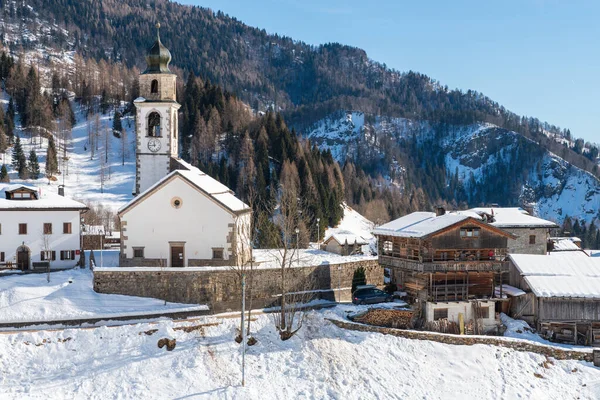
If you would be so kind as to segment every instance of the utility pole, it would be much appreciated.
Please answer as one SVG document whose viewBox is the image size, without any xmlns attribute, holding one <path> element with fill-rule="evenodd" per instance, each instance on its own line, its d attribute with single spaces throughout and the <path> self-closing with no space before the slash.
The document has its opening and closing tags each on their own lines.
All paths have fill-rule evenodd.
<svg viewBox="0 0 600 400">
<path fill-rule="evenodd" d="M 246 275 L 244 272 L 242 275 L 242 319 L 241 323 L 242 329 L 241 336 L 242 334 L 242 386 L 245 386 L 245 362 L 246 344 L 246 340 L 245 317 L 245 301 L 246 279 Z"/>
<path fill-rule="evenodd" d="M 320 218 L 316 218 L 317 224 L 317 234 L 318 232 L 317 239 L 317 244 L 319 251 L 320 249 Z"/>
<path fill-rule="evenodd" d="M 300 265 L 299 262 L 299 229 L 297 228 L 295 229 L 296 237 L 296 247 L 297 263 L 298 267 Z"/>
</svg>

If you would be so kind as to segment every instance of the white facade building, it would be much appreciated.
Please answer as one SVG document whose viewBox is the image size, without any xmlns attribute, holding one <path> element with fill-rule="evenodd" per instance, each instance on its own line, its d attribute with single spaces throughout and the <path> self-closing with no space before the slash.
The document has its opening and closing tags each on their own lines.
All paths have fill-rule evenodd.
<svg viewBox="0 0 600 400">
<path fill-rule="evenodd" d="M 80 227 L 81 213 L 87 209 L 86 205 L 56 194 L 19 184 L 0 186 L 0 268 L 18 268 L 24 270 L 30 270 L 37 266 L 45 268 L 45 262 L 49 263 L 51 269 L 58 269 L 74 267 L 79 261 L 81 245 L 80 238 Z"/>
</svg>

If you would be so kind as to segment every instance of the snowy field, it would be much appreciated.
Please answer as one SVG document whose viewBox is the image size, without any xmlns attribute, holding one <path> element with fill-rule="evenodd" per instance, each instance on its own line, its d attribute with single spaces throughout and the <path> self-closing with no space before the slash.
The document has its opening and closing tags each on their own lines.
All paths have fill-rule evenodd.
<svg viewBox="0 0 600 400">
<path fill-rule="evenodd" d="M 325 317 L 341 317 L 349 305 L 333 309 L 310 312 L 300 334 L 285 342 L 280 341 L 269 315 L 258 315 L 252 329 L 259 343 L 247 350 L 246 387 L 241 387 L 240 346 L 233 341 L 239 320 L 234 318 L 203 317 L 187 324 L 218 324 L 187 333 L 173 328 L 182 324 L 168 321 L 127 326 L 0 334 L 0 399 L 140 399 L 461 399 L 598 399 L 600 395 L 600 370 L 585 362 L 567 361 L 548 362 L 544 356 L 487 345 L 455 346 L 370 333 L 343 330 L 326 321 Z M 157 340 L 166 336 L 177 338 L 177 346 L 171 353 L 157 347 Z M 141 333 L 151 329 L 159 329 L 152 336 Z"/>
<path fill-rule="evenodd" d="M 91 270 L 73 270 L 51 273 L 49 283 L 46 274 L 20 274 L 0 277 L 0 323 L 42 321 L 50 321 L 60 319 L 100 318 L 122 315 L 122 316 L 152 314 L 164 312 L 205 310 L 207 306 L 172 303 L 164 304 L 163 300 L 120 295 L 100 294 L 93 291 Z"/>
</svg>

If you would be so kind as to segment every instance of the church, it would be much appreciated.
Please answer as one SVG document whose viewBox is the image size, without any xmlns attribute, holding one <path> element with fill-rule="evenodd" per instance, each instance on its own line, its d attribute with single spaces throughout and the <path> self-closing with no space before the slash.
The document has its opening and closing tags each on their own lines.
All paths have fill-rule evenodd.
<svg viewBox="0 0 600 400">
<path fill-rule="evenodd" d="M 231 266 L 245 264 L 250 258 L 251 209 L 234 195 L 230 189 L 190 164 L 179 158 L 178 111 L 180 107 L 176 98 L 176 86 L 177 76 L 170 71 L 171 53 L 161 42 L 157 27 L 157 38 L 146 54 L 147 69 L 139 76 L 140 96 L 134 102 L 136 109 L 136 174 L 132 200 L 118 210 L 121 223 L 121 236 L 120 267 L 133 267 L 179 268 L 205 266 Z"/>
</svg>

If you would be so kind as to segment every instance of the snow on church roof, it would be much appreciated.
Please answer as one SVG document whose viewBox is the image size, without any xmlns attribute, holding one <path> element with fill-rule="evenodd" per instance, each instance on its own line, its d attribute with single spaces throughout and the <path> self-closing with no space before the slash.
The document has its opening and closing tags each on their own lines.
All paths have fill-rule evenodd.
<svg viewBox="0 0 600 400">
<path fill-rule="evenodd" d="M 536 296 L 543 297 L 600 298 L 600 259 L 590 257 L 583 251 L 570 251 L 553 253 L 546 255 L 514 254 L 509 255 L 510 259 Z"/>
<path fill-rule="evenodd" d="M 236 197 L 231 189 L 211 177 L 197 168 L 182 160 L 178 159 L 176 161 L 183 167 L 188 169 L 176 169 L 157 182 L 125 205 L 119 209 L 119 213 L 124 211 L 139 200 L 147 195 L 175 175 L 179 175 L 202 191 L 229 210 L 235 213 L 243 212 L 251 208 Z"/>
<path fill-rule="evenodd" d="M 28 209 L 34 210 L 39 209 L 61 209 L 65 210 L 82 209 L 86 209 L 87 206 L 79 202 L 42 188 L 20 184 L 0 185 L 0 210 L 5 210 Z M 7 199 L 5 194 L 19 189 L 26 189 L 37 193 L 39 199 Z"/>
</svg>

